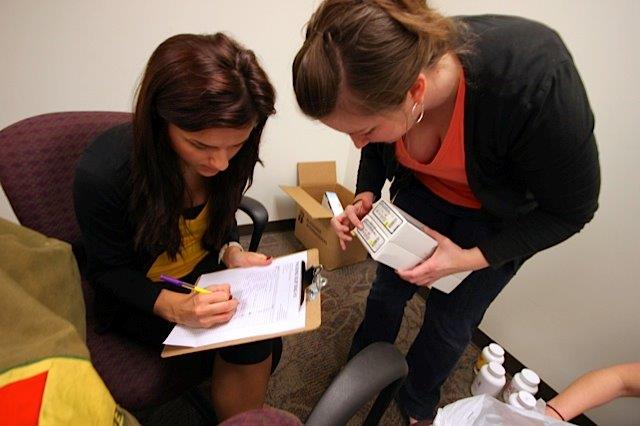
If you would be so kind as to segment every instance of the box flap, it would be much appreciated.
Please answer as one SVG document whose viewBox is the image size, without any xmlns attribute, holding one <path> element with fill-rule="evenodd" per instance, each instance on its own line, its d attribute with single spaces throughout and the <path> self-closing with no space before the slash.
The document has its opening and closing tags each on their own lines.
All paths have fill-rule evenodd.
<svg viewBox="0 0 640 426">
<path fill-rule="evenodd" d="M 298 163 L 297 167 L 298 179 L 298 185 L 303 186 L 328 184 L 330 185 L 335 184 L 337 180 L 336 169 L 336 165 L 334 161 L 330 161 L 326 162 L 308 162 Z"/>
<path fill-rule="evenodd" d="M 281 186 L 282 190 L 285 192 L 303 209 L 314 219 L 321 219 L 332 218 L 332 214 L 329 210 L 325 208 L 304 190 L 299 187 Z"/>
</svg>

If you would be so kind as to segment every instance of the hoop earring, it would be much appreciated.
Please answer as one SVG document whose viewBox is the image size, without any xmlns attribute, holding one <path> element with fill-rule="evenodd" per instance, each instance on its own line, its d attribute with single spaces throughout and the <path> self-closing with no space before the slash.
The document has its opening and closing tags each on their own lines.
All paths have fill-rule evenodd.
<svg viewBox="0 0 640 426">
<path fill-rule="evenodd" d="M 420 123 L 424 116 L 424 109 L 422 108 L 420 113 L 416 121 L 416 123 Z M 413 116 L 418 105 L 419 104 L 415 103 L 414 104 L 411 111 L 411 115 Z"/>
</svg>

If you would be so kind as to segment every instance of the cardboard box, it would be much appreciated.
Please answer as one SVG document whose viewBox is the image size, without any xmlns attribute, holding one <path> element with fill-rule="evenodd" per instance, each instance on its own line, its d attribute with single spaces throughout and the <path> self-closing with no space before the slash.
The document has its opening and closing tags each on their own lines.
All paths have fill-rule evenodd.
<svg viewBox="0 0 640 426">
<path fill-rule="evenodd" d="M 299 208 L 295 225 L 295 235 L 306 248 L 318 248 L 320 257 L 320 263 L 329 270 L 366 260 L 367 250 L 355 240 L 347 246 L 347 250 L 343 251 L 340 246 L 339 239 L 331 227 L 330 221 L 333 216 L 332 212 L 320 204 L 326 191 L 335 192 L 341 204 L 346 205 L 352 202 L 354 194 L 343 186 L 337 183 L 335 162 L 311 162 L 307 163 L 298 163 L 297 169 L 298 179 L 298 186 L 280 186 L 296 203 Z"/>
<path fill-rule="evenodd" d="M 354 233 L 366 248 L 373 259 L 398 270 L 410 269 L 427 259 L 433 253 L 437 246 L 437 242 L 427 235 L 423 230 L 424 225 L 414 218 L 396 206 L 384 200 L 379 200 L 362 220 L 364 229 L 355 229 Z M 449 294 L 469 273 L 460 273 L 444 277 L 434 283 L 432 287 Z"/>
</svg>

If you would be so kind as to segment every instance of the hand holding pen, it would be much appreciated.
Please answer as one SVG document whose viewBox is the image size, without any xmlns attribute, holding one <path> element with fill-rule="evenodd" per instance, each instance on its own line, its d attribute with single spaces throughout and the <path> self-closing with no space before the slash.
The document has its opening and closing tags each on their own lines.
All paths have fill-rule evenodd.
<svg viewBox="0 0 640 426">
<path fill-rule="evenodd" d="M 172 283 L 178 286 L 191 289 L 193 293 L 183 294 L 166 290 L 162 290 L 154 306 L 154 312 L 169 321 L 195 328 L 208 328 L 220 324 L 228 322 L 236 312 L 238 300 L 232 298 L 229 284 L 212 285 L 205 289 L 180 281 L 180 284 Z M 194 287 L 183 287 L 185 285 Z"/>
</svg>

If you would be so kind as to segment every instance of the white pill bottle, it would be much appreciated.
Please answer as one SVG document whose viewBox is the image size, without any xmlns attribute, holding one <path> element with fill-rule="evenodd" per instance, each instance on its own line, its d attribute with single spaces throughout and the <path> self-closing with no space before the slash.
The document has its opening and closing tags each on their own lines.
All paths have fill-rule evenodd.
<svg viewBox="0 0 640 426">
<path fill-rule="evenodd" d="M 486 394 L 495 397 L 498 395 L 505 385 L 506 381 L 505 370 L 503 366 L 494 362 L 490 362 L 490 363 L 483 365 L 471 385 L 471 394 L 474 395 Z"/>
<path fill-rule="evenodd" d="M 502 396 L 504 401 L 508 402 L 509 398 L 512 393 L 516 393 L 520 391 L 525 391 L 535 396 L 538 391 L 538 386 L 540 382 L 539 376 L 532 370 L 525 368 L 520 372 L 515 374 L 507 386 L 505 386 Z"/>
<path fill-rule="evenodd" d="M 505 359 L 504 355 L 505 353 L 504 349 L 496 343 L 491 343 L 483 348 L 476 361 L 474 365 L 474 373 L 477 374 L 482 366 L 490 362 L 494 362 L 502 365 Z"/>
<path fill-rule="evenodd" d="M 536 406 L 536 400 L 534 396 L 528 392 L 524 391 L 520 391 L 510 394 L 508 401 L 507 401 L 509 405 L 526 410 L 534 410 Z"/>
</svg>

